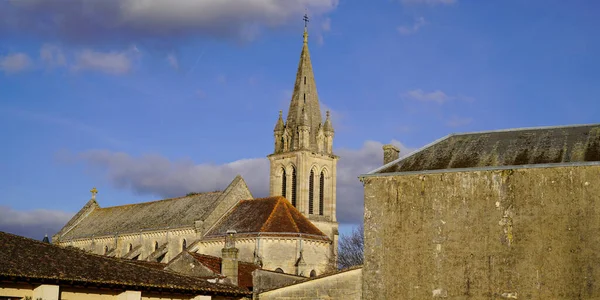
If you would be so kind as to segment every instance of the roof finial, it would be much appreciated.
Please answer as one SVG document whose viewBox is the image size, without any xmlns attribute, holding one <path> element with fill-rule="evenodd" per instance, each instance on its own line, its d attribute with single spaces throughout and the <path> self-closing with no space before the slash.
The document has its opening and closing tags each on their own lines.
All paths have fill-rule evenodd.
<svg viewBox="0 0 600 300">
<path fill-rule="evenodd" d="M 307 14 L 306 12 L 303 18 L 304 22 L 304 34 L 303 32 L 304 43 L 307 43 L 308 41 L 307 25 L 309 21 L 309 19 Z"/>
<path fill-rule="evenodd" d="M 95 200 L 96 196 L 96 195 L 98 192 L 96 188 L 95 187 L 91 190 L 90 191 L 92 194 L 92 199 Z"/>
<path fill-rule="evenodd" d="M 280 110 L 279 112 L 279 116 L 281 119 L 282 115 L 282 110 Z"/>
</svg>

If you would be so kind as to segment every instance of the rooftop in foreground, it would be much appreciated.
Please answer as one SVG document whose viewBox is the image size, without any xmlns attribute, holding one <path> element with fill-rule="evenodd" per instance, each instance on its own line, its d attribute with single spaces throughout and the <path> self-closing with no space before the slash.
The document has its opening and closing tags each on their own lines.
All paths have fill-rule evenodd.
<svg viewBox="0 0 600 300">
<path fill-rule="evenodd" d="M 453 171 L 469 169 L 488 169 L 527 166 L 553 165 L 564 164 L 600 163 L 600 124 L 524 128 L 456 134 L 452 134 L 434 142 L 406 156 L 385 165 L 363 176 L 370 176 L 389 173 L 428 173 L 438 171 Z"/>
<path fill-rule="evenodd" d="M 250 292 L 236 286 L 212 283 L 196 278 L 175 273 L 121 259 L 91 254 L 73 247 L 62 247 L 3 232 L 0 232 L 0 244 L 3 248 L 0 252 L 0 281 L 40 283 L 73 286 L 92 286 L 115 289 L 123 289 L 143 291 L 168 291 L 185 295 L 214 294 L 236 296 L 248 296 Z"/>
</svg>

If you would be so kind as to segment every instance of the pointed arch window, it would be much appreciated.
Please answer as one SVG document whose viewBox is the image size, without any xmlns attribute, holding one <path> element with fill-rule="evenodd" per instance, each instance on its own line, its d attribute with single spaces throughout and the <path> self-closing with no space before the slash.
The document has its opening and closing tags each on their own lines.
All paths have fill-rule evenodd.
<svg viewBox="0 0 600 300">
<path fill-rule="evenodd" d="M 306 84 L 306 76 L 304 76 L 304 84 Z"/>
<path fill-rule="evenodd" d="M 292 187 L 291 191 L 292 193 L 291 197 L 292 204 L 295 208 L 296 206 L 296 188 L 297 180 L 296 170 L 297 169 L 293 168 L 292 173 Z"/>
<path fill-rule="evenodd" d="M 158 250 L 158 242 L 155 241 L 154 246 L 154 251 Z"/>
<path fill-rule="evenodd" d="M 185 239 L 183 239 L 182 246 L 182 251 L 185 251 L 187 247 L 187 243 Z"/>
<path fill-rule="evenodd" d="M 282 172 L 282 189 L 281 194 L 285 199 L 286 195 L 287 183 L 287 178 L 285 169 L 283 169 Z"/>
<path fill-rule="evenodd" d="M 309 214 L 313 214 L 314 212 L 314 171 L 312 170 L 310 171 L 309 184 Z"/>
<path fill-rule="evenodd" d="M 325 175 L 323 171 L 320 174 L 320 179 L 319 198 L 319 215 L 323 215 L 324 205 L 324 187 Z"/>
</svg>

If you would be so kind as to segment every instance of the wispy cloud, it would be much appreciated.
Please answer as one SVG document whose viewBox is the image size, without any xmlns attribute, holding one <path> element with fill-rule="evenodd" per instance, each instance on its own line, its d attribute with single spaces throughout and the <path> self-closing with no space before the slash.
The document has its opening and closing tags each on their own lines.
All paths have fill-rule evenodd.
<svg viewBox="0 0 600 300">
<path fill-rule="evenodd" d="M 84 50 L 78 53 L 75 58 L 75 64 L 70 68 L 75 71 L 89 70 L 103 72 L 109 74 L 120 75 L 128 73 L 131 71 L 133 64 L 133 60 L 138 52 L 137 48 L 133 47 L 131 49 L 124 51 L 118 51 L 102 52 L 89 49 Z"/>
<path fill-rule="evenodd" d="M 416 89 L 407 92 L 403 94 L 404 99 L 405 98 L 423 102 L 432 102 L 442 104 L 452 99 L 452 98 L 442 91 L 438 90 L 431 92 L 426 92 L 421 89 Z"/>
<path fill-rule="evenodd" d="M 0 70 L 7 74 L 11 74 L 20 72 L 24 71 L 28 69 L 32 66 L 32 62 L 28 55 L 24 53 L 14 53 L 4 56 L 0 56 Z"/>
<path fill-rule="evenodd" d="M 102 150 L 94 150 L 78 154 L 74 154 L 69 157 L 83 163 L 107 177 L 115 188 L 128 189 L 140 194 L 149 194 L 170 197 L 184 195 L 189 192 L 200 192 L 224 189 L 237 174 L 241 174 L 247 182 L 254 196 L 259 197 L 269 196 L 269 161 L 265 158 L 252 158 L 239 160 L 224 164 L 196 164 L 189 160 L 173 161 L 159 155 L 145 155 L 138 158 L 125 153 Z M 338 217 L 341 223 L 360 223 L 362 219 L 363 199 L 363 188 L 357 177 L 382 165 L 383 154 L 382 143 L 367 140 L 360 149 L 338 149 L 334 152 L 341 157 L 338 165 L 337 178 L 338 201 L 344 205 L 338 205 Z M 412 151 L 396 141 L 391 142 L 400 147 L 403 154 Z"/>
<path fill-rule="evenodd" d="M 473 121 L 473 119 L 464 117 L 453 116 L 447 121 L 446 125 L 450 127 L 459 127 L 468 125 L 472 123 Z"/>
<path fill-rule="evenodd" d="M 410 26 L 400 26 L 397 28 L 398 32 L 402 35 L 410 35 L 416 33 L 422 27 L 427 24 L 424 18 L 420 17 L 421 18 L 416 19 L 412 25 Z"/>
<path fill-rule="evenodd" d="M 166 59 L 170 67 L 171 67 L 176 70 L 179 70 L 179 64 L 177 56 L 174 56 L 176 55 L 172 53 L 167 55 Z"/>
<path fill-rule="evenodd" d="M 406 5 L 417 5 L 421 4 L 430 5 L 449 5 L 454 4 L 458 2 L 457 0 L 401 0 L 402 3 Z"/>
<path fill-rule="evenodd" d="M 467 102 L 472 102 L 476 100 L 471 97 L 460 95 L 455 96 L 451 96 L 440 90 L 437 90 L 429 92 L 424 91 L 421 89 L 415 89 L 401 94 L 401 98 L 406 99 L 413 100 L 421 102 L 430 102 L 440 104 L 440 105 L 453 100 L 459 100 Z"/>
<path fill-rule="evenodd" d="M 66 59 L 62 48 L 56 45 L 50 44 L 44 44 L 40 50 L 40 59 L 47 65 L 51 67 L 60 66 L 64 66 L 66 63 Z"/>
</svg>

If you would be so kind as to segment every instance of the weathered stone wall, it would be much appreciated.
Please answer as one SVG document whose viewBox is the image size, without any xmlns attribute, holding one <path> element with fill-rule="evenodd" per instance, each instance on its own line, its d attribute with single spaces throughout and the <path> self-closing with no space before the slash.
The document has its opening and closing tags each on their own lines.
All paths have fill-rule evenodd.
<svg viewBox="0 0 600 300">
<path fill-rule="evenodd" d="M 345 271 L 328 276 L 309 280 L 277 289 L 261 293 L 254 299 L 265 300 L 313 300 L 317 299 L 338 300 L 356 300 L 361 299 L 362 268 Z"/>
<path fill-rule="evenodd" d="M 248 262 L 254 262 L 254 253 L 256 252 L 262 259 L 264 269 L 273 270 L 280 268 L 286 273 L 295 274 L 296 270 L 295 264 L 298 258 L 300 247 L 302 247 L 304 261 L 306 264 L 303 271 L 303 276 L 308 276 L 313 269 L 317 274 L 321 274 L 327 271 L 329 267 L 330 253 L 330 243 L 322 241 L 317 241 L 302 239 L 295 237 L 286 238 L 274 237 L 260 237 L 259 247 L 257 247 L 257 238 L 242 238 L 236 239 L 236 248 L 239 248 L 238 260 Z M 214 256 L 221 257 L 221 250 L 224 246 L 224 238 L 221 240 L 216 239 L 201 241 L 195 248 L 190 250 L 200 253 Z"/>
<path fill-rule="evenodd" d="M 253 293 L 259 293 L 263 291 L 286 285 L 288 285 L 297 281 L 305 280 L 307 278 L 300 276 L 298 276 L 259 269 L 252 272 L 253 286 Z"/>
<path fill-rule="evenodd" d="M 440 173 L 436 174 L 371 177 L 365 178 L 365 230 L 364 299 L 423 299 L 438 298 L 467 299 L 600 299 L 600 166 L 580 166 L 487 171 Z"/>
</svg>

